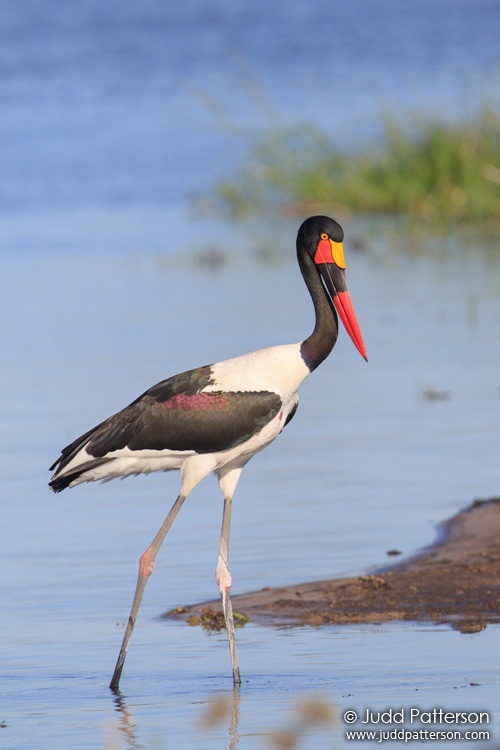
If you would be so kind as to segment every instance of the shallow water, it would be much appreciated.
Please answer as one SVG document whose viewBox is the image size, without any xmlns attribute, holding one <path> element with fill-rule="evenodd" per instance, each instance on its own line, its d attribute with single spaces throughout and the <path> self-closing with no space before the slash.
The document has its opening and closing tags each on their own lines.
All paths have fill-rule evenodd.
<svg viewBox="0 0 500 750">
<path fill-rule="evenodd" d="M 499 5 L 495 0 L 445 0 L 291 3 L 209 3 L 105 2 L 7 2 L 0 6 L 0 343 L 3 356 L 0 372 L 2 539 L 0 558 L 2 568 L 0 745 L 11 750 L 181 748 L 266 748 L 273 732 L 296 725 L 298 701 L 317 694 L 339 710 L 417 706 L 490 711 L 498 721 L 498 627 L 465 636 L 443 626 L 404 623 L 352 627 L 269 629 L 250 624 L 237 632 L 243 681 L 239 702 L 233 698 L 226 636 L 160 619 L 164 610 L 216 596 L 214 575 L 222 507 L 216 482 L 209 479 L 190 496 L 163 548 L 144 600 L 117 698 L 108 689 L 135 583 L 137 562 L 178 492 L 177 475 L 142 477 L 53 495 L 47 490 L 48 468 L 64 445 L 161 379 L 179 371 L 269 345 L 296 341 L 310 333 L 313 311 L 292 257 L 296 223 L 275 218 L 236 226 L 197 220 L 186 209 L 185 196 L 208 187 L 237 163 L 246 139 L 273 123 L 315 122 L 348 147 L 378 133 L 381 109 L 423 111 L 454 120 L 497 98 Z M 279 440 L 247 466 L 235 497 L 231 549 L 234 592 L 361 572 L 388 562 L 386 550 L 398 547 L 406 556 L 433 540 L 436 525 L 478 497 L 498 495 L 500 308 L 499 249 L 448 241 L 427 256 L 406 256 L 374 225 L 367 253 L 354 252 L 352 240 L 363 230 L 356 222 L 347 227 L 348 281 L 371 361 L 364 363 L 343 332 L 331 358 L 302 386 L 300 411 Z M 347 747 L 341 721 L 333 728 L 305 727 L 300 748 Z M 219 724 L 197 729 L 213 697 L 223 694 L 230 712 Z M 448 399 L 429 401 L 427 390 L 450 394 Z"/>
<path fill-rule="evenodd" d="M 321 695 L 332 705 L 359 710 L 410 707 L 498 711 L 498 674 L 491 654 L 498 652 L 499 627 L 466 636 L 441 626 L 402 623 L 356 627 L 269 629 L 250 624 L 237 632 L 244 681 L 239 702 L 237 732 L 229 717 L 200 733 L 196 726 L 214 695 L 232 696 L 228 651 L 224 633 L 206 636 L 200 629 L 161 620 L 159 615 L 172 607 L 216 596 L 214 572 L 222 507 L 216 482 L 207 479 L 189 498 L 164 545 L 146 595 L 122 679 L 123 699 L 116 700 L 107 688 L 134 588 L 138 557 L 154 535 L 178 490 L 176 474 L 134 478 L 101 486 L 81 486 L 57 496 L 47 491 L 47 467 L 64 444 L 131 400 L 151 384 L 174 372 L 277 342 L 296 341 L 308 333 L 312 324 L 311 306 L 292 253 L 283 249 L 272 262 L 260 261 L 244 228 L 227 228 L 227 251 L 236 244 L 242 250 L 218 270 L 202 266 L 193 252 L 147 253 L 131 248 L 94 253 L 26 252 L 2 255 L 3 349 L 12 353 L 2 372 L 2 492 L 6 504 L 2 553 L 6 576 L 3 597 L 2 737 L 8 748 L 89 747 L 265 747 L 270 733 L 293 725 L 295 706 L 306 694 Z M 396 547 L 408 555 L 435 538 L 435 525 L 477 498 L 498 494 L 500 319 L 500 268 L 482 247 L 473 252 L 457 243 L 436 258 L 403 256 L 375 247 L 369 255 L 352 252 L 347 241 L 348 281 L 369 354 L 369 364 L 364 363 L 343 331 L 331 358 L 302 386 L 300 411 L 279 440 L 247 466 L 235 496 L 232 537 L 233 592 L 359 572 L 387 562 L 386 550 Z M 338 729 L 308 728 L 299 746 L 331 748 L 333 739 L 342 746 L 342 723 Z M 423 396 L 426 388 L 448 393 L 448 400 L 430 401 Z M 294 223 L 286 230 L 293 245 Z"/>
<path fill-rule="evenodd" d="M 348 147 L 380 132 L 381 111 L 405 116 L 408 111 L 452 119 L 469 115 L 486 101 L 498 102 L 500 8 L 495 0 L 372 0 L 347 0 L 281 3 L 277 0 L 233 0 L 173 2 L 118 0 L 83 0 L 77 3 L 4 0 L 0 9 L 0 212 L 92 206 L 164 205 L 208 186 L 235 166 L 248 139 L 270 125 L 313 122 Z"/>
</svg>

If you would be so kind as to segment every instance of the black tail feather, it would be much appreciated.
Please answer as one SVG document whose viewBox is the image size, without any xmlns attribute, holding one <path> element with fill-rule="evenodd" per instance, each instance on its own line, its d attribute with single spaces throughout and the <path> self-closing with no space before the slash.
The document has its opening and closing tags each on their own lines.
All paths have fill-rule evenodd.
<svg viewBox="0 0 500 750">
<path fill-rule="evenodd" d="M 59 476 L 57 472 L 49 483 L 49 487 L 55 492 L 60 492 L 68 487 L 71 483 L 77 479 L 83 474 L 88 471 L 95 468 L 100 465 L 115 460 L 113 457 L 102 457 L 87 462 L 75 468 L 73 472 Z"/>
<path fill-rule="evenodd" d="M 62 450 L 58 459 L 51 465 L 49 470 L 52 471 L 59 465 L 58 471 L 64 468 L 64 466 L 68 464 L 76 454 L 88 441 L 91 436 L 101 427 L 103 423 L 93 428 L 83 435 L 78 438 Z"/>
</svg>

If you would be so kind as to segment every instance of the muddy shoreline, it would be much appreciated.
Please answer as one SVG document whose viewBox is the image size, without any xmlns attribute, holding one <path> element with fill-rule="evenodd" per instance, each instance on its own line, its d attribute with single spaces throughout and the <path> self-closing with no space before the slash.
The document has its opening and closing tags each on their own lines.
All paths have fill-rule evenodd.
<svg viewBox="0 0 500 750">
<path fill-rule="evenodd" d="M 394 620 L 445 622 L 462 632 L 476 632 L 485 628 L 488 623 L 500 621 L 500 497 L 487 500 L 476 500 L 467 508 L 439 526 L 437 542 L 401 564 L 389 565 L 368 574 L 349 578 L 333 579 L 278 588 L 265 588 L 259 591 L 232 597 L 233 607 L 242 625 L 247 619 L 261 624 L 284 625 L 320 625 L 332 623 L 373 623 Z M 183 619 L 192 624 L 218 630 L 223 624 L 219 600 L 176 608 L 163 616 Z"/>
</svg>

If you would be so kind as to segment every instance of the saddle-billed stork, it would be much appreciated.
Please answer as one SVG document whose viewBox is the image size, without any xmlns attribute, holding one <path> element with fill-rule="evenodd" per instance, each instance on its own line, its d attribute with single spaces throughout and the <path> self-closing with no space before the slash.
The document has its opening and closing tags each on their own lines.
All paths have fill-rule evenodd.
<svg viewBox="0 0 500 750">
<path fill-rule="evenodd" d="M 57 468 L 49 484 L 55 493 L 84 482 L 103 481 L 136 474 L 179 469 L 182 479 L 179 495 L 149 547 L 140 558 L 137 585 L 129 618 L 110 688 L 117 691 L 130 640 L 147 581 L 154 568 L 155 557 L 180 508 L 191 491 L 213 471 L 217 475 L 224 502 L 220 546 L 216 571 L 229 643 L 234 685 L 241 683 L 230 594 L 231 578 L 228 565 L 228 555 L 232 498 L 243 467 L 256 454 L 272 442 L 293 417 L 298 405 L 297 389 L 304 380 L 332 351 L 338 336 L 338 314 L 358 351 L 367 359 L 364 345 L 345 280 L 342 227 L 327 216 L 313 216 L 302 223 L 297 234 L 297 254 L 299 266 L 313 302 L 316 318 L 313 333 L 302 342 L 268 348 L 176 375 L 153 386 L 129 405 L 80 437 L 65 448 L 50 470 Z"/>
</svg>

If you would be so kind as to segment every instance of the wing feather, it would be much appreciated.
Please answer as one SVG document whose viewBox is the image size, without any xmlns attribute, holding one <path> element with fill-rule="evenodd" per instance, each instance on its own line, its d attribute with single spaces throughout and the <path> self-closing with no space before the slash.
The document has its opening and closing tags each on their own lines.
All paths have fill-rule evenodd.
<svg viewBox="0 0 500 750">
<path fill-rule="evenodd" d="M 91 457 L 100 458 L 126 447 L 132 450 L 152 450 L 193 451 L 199 453 L 217 452 L 232 448 L 244 442 L 257 433 L 277 415 L 282 405 L 281 397 L 274 392 L 262 391 L 205 391 L 206 387 L 214 383 L 211 365 L 185 372 L 156 384 L 124 409 L 106 420 L 64 448 L 59 458 L 51 468 L 58 467 L 56 475 L 66 466 L 83 447 Z"/>
</svg>

